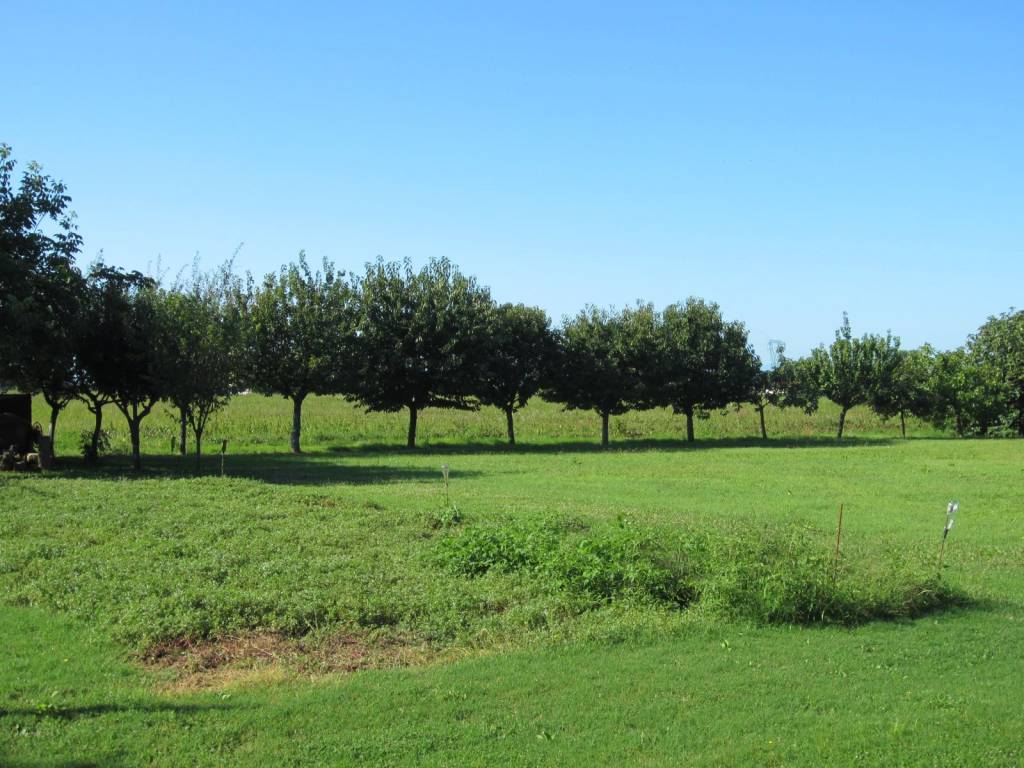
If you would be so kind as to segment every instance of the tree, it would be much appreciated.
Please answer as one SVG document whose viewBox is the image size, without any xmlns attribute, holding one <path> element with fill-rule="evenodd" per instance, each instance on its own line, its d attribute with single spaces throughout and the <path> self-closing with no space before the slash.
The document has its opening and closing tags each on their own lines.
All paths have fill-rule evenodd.
<svg viewBox="0 0 1024 768">
<path fill-rule="evenodd" d="M 200 468 L 203 435 L 210 416 L 225 406 L 232 394 L 238 390 L 241 372 L 241 329 L 239 305 L 235 299 L 240 295 L 238 282 L 232 273 L 230 261 L 213 274 L 203 274 L 195 264 L 190 280 L 161 295 L 161 304 L 170 347 L 176 363 L 164 383 L 166 396 L 178 408 L 184 423 L 191 427 L 195 442 L 196 470 Z"/>
<path fill-rule="evenodd" d="M 671 406 L 676 414 L 686 414 L 687 441 L 694 441 L 694 415 L 705 416 L 711 411 L 748 398 L 760 369 L 760 362 L 749 343 L 745 326 L 739 322 L 724 322 L 718 305 L 692 297 L 683 304 L 669 305 L 661 314 L 658 363 L 645 373 L 645 388 L 648 392 L 648 402 L 653 405 Z"/>
<path fill-rule="evenodd" d="M 952 424 L 958 436 L 962 437 L 972 433 L 984 434 L 1007 414 L 1008 390 L 998 371 L 985 363 L 981 363 L 964 349 L 959 349 L 940 353 L 936 356 L 929 385 L 933 400 L 931 417 L 934 424 L 941 428 Z"/>
<path fill-rule="evenodd" d="M 632 409 L 645 406 L 641 380 L 641 363 L 652 354 L 656 316 L 650 304 L 619 313 L 588 306 L 573 318 L 565 320 L 559 336 L 559 350 L 549 383 L 541 395 L 546 400 L 563 403 L 568 410 L 593 410 L 602 418 L 602 446 L 609 445 L 609 421 L 611 416 L 625 413 Z"/>
<path fill-rule="evenodd" d="M 159 290 L 154 280 L 136 272 L 127 273 L 101 264 L 94 265 L 90 275 L 95 304 L 90 314 L 93 324 L 82 337 L 79 350 L 84 379 L 82 389 L 96 403 L 111 401 L 123 414 L 128 424 L 134 470 L 141 470 L 140 426 L 164 394 L 163 382 L 170 376 L 176 362 L 169 341 L 164 314 L 161 310 Z M 101 414 L 97 412 L 97 427 Z"/>
<path fill-rule="evenodd" d="M 779 358 L 774 368 L 758 371 L 752 382 L 752 389 L 747 399 L 758 412 L 762 439 L 768 440 L 765 418 L 765 410 L 770 405 L 778 408 L 799 407 L 809 414 L 815 411 L 818 406 L 819 394 L 816 383 L 808 372 L 808 367 L 804 360 L 791 360 L 785 357 L 783 347 L 779 347 Z"/>
<path fill-rule="evenodd" d="M 0 381 L 12 382 L 26 392 L 41 392 L 50 407 L 50 438 L 54 439 L 58 414 L 76 394 L 71 370 L 74 363 L 73 340 L 83 285 L 81 275 L 73 263 L 82 244 L 69 208 L 70 198 L 64 185 L 45 174 L 37 163 L 29 163 L 16 188 L 13 178 L 16 166 L 10 146 L 0 143 L 0 335 L 4 340 L 0 357 Z"/>
<path fill-rule="evenodd" d="M 407 447 L 415 447 L 419 411 L 430 407 L 472 410 L 479 406 L 473 398 L 486 349 L 487 320 L 492 303 L 488 289 L 479 286 L 474 278 L 465 276 L 448 259 L 432 260 L 417 273 L 408 262 L 387 262 L 380 259 L 367 265 L 359 286 L 361 308 L 359 325 L 363 354 L 354 396 L 370 411 L 391 412 L 409 409 Z"/>
<path fill-rule="evenodd" d="M 325 259 L 322 272 L 309 269 L 304 254 L 300 254 L 298 263 L 283 267 L 278 274 L 268 274 L 258 289 L 248 291 L 242 307 L 247 377 L 254 389 L 263 394 L 279 394 L 292 401 L 293 409 L 291 451 L 301 453 L 301 413 L 304 400 L 309 394 L 335 394 L 348 391 L 351 387 L 357 353 L 356 321 L 357 315 L 356 297 L 351 285 Z"/>
<path fill-rule="evenodd" d="M 476 379 L 474 393 L 481 403 L 499 408 L 505 413 L 508 439 L 511 445 L 515 445 L 514 413 L 525 405 L 544 383 L 554 352 L 555 338 L 551 330 L 549 318 L 543 310 L 518 304 L 502 304 L 491 308 L 487 315 L 484 345 L 485 350 Z"/>
<path fill-rule="evenodd" d="M 1007 393 L 1009 406 L 1013 413 L 1012 420 L 1019 435 L 1024 436 L 1024 310 L 1011 311 L 991 317 L 969 341 L 970 354 L 982 365 L 995 372 Z"/>
<path fill-rule="evenodd" d="M 855 406 L 868 403 L 877 388 L 876 383 L 892 363 L 899 347 L 899 340 L 889 334 L 885 337 L 866 335 L 858 339 L 853 337 L 848 317 L 844 312 L 842 326 L 836 331 L 835 340 L 829 348 L 821 346 L 813 351 L 811 357 L 813 369 L 822 393 L 840 407 L 840 413 L 837 437 L 842 439 L 847 412 Z"/>
<path fill-rule="evenodd" d="M 98 461 L 103 424 L 103 408 L 113 402 L 108 393 L 100 389 L 103 368 L 117 364 L 116 340 L 108 335 L 108 304 L 113 298 L 115 287 L 109 283 L 130 280 L 129 276 L 117 269 L 108 267 L 100 259 L 90 267 L 85 281 L 75 340 L 75 372 L 77 396 L 94 416 L 94 425 L 89 445 L 85 453 L 86 461 Z M 135 272 L 138 279 L 143 280 L 142 276 Z"/>
<path fill-rule="evenodd" d="M 932 378 L 932 368 L 934 364 L 934 352 L 928 345 L 916 350 L 895 350 L 886 363 L 877 367 L 877 376 L 872 388 L 870 400 L 871 407 L 882 417 L 886 419 L 899 416 L 902 437 L 906 438 L 906 416 L 910 414 L 927 419 L 933 410 L 933 399 L 929 384 Z"/>
</svg>

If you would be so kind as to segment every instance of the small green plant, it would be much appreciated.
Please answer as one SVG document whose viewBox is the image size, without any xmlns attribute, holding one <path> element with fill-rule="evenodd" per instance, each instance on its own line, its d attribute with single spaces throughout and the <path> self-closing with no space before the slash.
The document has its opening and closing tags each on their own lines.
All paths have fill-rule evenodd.
<svg viewBox="0 0 1024 768">
<path fill-rule="evenodd" d="M 110 452 L 111 437 L 107 430 L 101 430 L 95 436 L 95 442 L 93 430 L 87 429 L 81 431 L 79 437 L 79 448 L 82 456 L 87 462 L 94 463 L 98 461 L 101 454 Z"/>
<path fill-rule="evenodd" d="M 440 509 L 432 511 L 427 514 L 427 522 L 429 527 L 433 529 L 446 529 L 455 527 L 462 523 L 464 518 L 457 506 L 453 505 L 448 505 Z"/>
</svg>

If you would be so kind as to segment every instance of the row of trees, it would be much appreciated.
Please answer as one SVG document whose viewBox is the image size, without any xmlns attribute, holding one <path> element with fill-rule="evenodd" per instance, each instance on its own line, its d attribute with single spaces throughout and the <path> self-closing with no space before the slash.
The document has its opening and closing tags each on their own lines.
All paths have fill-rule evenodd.
<svg viewBox="0 0 1024 768">
<path fill-rule="evenodd" d="M 601 418 L 603 443 L 607 443 L 609 418 L 635 408 L 670 407 L 685 418 L 687 439 L 694 440 L 694 418 L 740 403 L 751 403 L 760 412 L 762 437 L 767 438 L 763 415 L 768 405 L 814 410 L 823 395 L 840 405 L 839 438 L 849 409 L 867 404 L 887 418 L 914 415 L 954 427 L 961 436 L 1007 425 L 1024 435 L 1024 312 L 1012 312 L 990 319 L 963 349 L 939 353 L 927 347 L 907 352 L 892 335 L 854 337 L 846 318 L 832 343 L 797 361 L 781 357 L 767 370 L 752 349 L 743 323 L 725 321 L 717 305 L 695 298 L 659 310 L 643 302 L 618 312 L 588 307 L 555 330 L 541 309 L 493 302 L 488 290 L 443 259 L 415 271 L 408 262 L 375 261 L 360 275 L 346 275 L 327 263 L 313 271 L 303 257 L 260 281 L 236 276 L 230 263 L 208 274 L 197 268 L 169 285 L 98 262 L 82 274 L 73 261 L 81 246 L 64 187 L 30 164 L 16 186 L 10 149 L 0 145 L 0 332 L 5 340 L 0 365 L 0 381 L 43 395 L 50 408 L 50 434 L 55 434 L 59 413 L 73 398 L 83 399 L 96 417 L 90 455 L 97 456 L 105 406 L 114 405 L 127 421 L 135 466 L 140 464 L 140 425 L 159 400 L 170 402 L 179 414 L 182 450 L 191 431 L 198 461 L 207 420 L 235 393 L 247 389 L 287 397 L 293 404 L 292 450 L 300 451 L 303 401 L 311 394 L 343 394 L 376 411 L 408 410 L 408 446 L 415 446 L 418 415 L 425 408 L 474 409 L 485 403 L 505 412 L 509 441 L 515 442 L 514 414 L 534 396 L 596 412 Z"/>
</svg>

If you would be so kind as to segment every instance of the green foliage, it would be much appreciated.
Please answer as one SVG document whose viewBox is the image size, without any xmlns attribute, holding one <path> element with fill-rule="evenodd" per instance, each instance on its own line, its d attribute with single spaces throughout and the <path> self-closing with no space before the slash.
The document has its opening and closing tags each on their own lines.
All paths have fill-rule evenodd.
<svg viewBox="0 0 1024 768">
<path fill-rule="evenodd" d="M 667 602 L 680 606 L 689 600 L 691 590 L 684 577 L 665 567 L 654 537 L 649 533 L 624 526 L 594 535 L 568 537 L 566 526 L 551 522 L 529 523 L 515 521 L 501 525 L 470 527 L 442 541 L 438 559 L 443 566 L 456 573 L 477 576 L 493 571 L 505 573 L 525 572 L 540 580 L 551 589 L 580 594 L 601 601 L 624 597 Z"/>
<path fill-rule="evenodd" d="M 54 438 L 57 415 L 77 393 L 73 372 L 76 351 L 75 342 L 83 282 L 74 260 L 81 246 L 73 213 L 68 210 L 71 201 L 65 186 L 44 173 L 37 163 L 29 163 L 16 185 L 14 177 L 16 166 L 10 146 L 0 143 L 0 337 L 3 341 L 0 357 L 0 385 L 15 384 L 25 392 L 42 392 L 51 410 L 50 437 Z"/>
<path fill-rule="evenodd" d="M 675 537 L 625 526 L 578 537 L 567 534 L 564 526 L 513 522 L 499 525 L 469 527 L 442 542 L 438 561 L 453 572 L 476 577 L 495 570 L 502 573 L 525 572 L 549 586 L 604 601 L 624 597 L 684 606 L 694 601 L 702 613 L 769 624 L 805 624 L 820 623 L 853 625 L 876 619 L 912 618 L 962 600 L 962 594 L 943 581 L 923 562 L 911 563 L 903 552 L 889 552 L 882 560 L 875 554 L 846 563 L 837 575 L 827 540 L 800 529 L 714 529 Z"/>
<path fill-rule="evenodd" d="M 935 407 L 934 394 L 930 386 L 933 380 L 935 360 L 935 352 L 928 345 L 916 350 L 895 350 L 894 354 L 886 357 L 886 363 L 879 366 L 872 385 L 870 405 L 883 418 L 900 417 L 901 432 L 905 437 L 905 421 L 908 414 L 927 419 Z"/>
<path fill-rule="evenodd" d="M 491 303 L 489 292 L 477 284 L 475 278 L 465 276 L 447 258 L 431 261 L 417 273 L 408 262 L 386 262 L 382 260 L 367 265 L 365 274 L 359 282 L 361 312 L 359 326 L 362 349 L 361 364 L 352 394 L 371 411 L 395 412 L 406 407 L 409 411 L 408 447 L 415 447 L 417 415 L 424 408 L 471 409 L 477 407 L 472 398 L 483 359 L 488 353 L 485 340 Z"/>
<path fill-rule="evenodd" d="M 190 282 L 160 293 L 159 299 L 167 341 L 175 363 L 166 374 L 163 381 L 165 397 L 177 408 L 194 433 L 197 465 L 200 460 L 203 435 L 210 417 L 226 405 L 230 396 L 240 388 L 244 378 L 243 332 L 239 283 L 232 273 L 230 261 L 213 274 L 203 274 L 195 263 Z"/>
<path fill-rule="evenodd" d="M 933 402 L 931 415 L 934 423 L 941 427 L 952 425 L 958 436 L 973 434 L 985 434 L 1005 416 L 1009 394 L 1005 381 L 990 363 L 973 358 L 967 351 L 962 349 L 939 353 L 935 360 L 929 385 Z"/>
<path fill-rule="evenodd" d="M 344 272 L 338 272 L 325 259 L 322 272 L 311 270 L 301 253 L 297 263 L 283 267 L 278 274 L 268 274 L 258 288 L 252 288 L 241 298 L 245 360 L 252 389 L 265 394 L 279 394 L 293 401 L 293 416 L 291 444 L 293 452 L 300 451 L 302 403 L 308 395 L 349 392 L 355 388 L 356 365 L 361 351 L 356 331 L 357 311 L 356 291 L 344 279 Z"/>
<path fill-rule="evenodd" d="M 101 429 L 98 433 L 88 429 L 82 430 L 79 434 L 79 447 L 81 455 L 87 462 L 94 463 L 99 460 L 99 457 L 103 454 L 109 453 L 111 445 L 111 438 L 109 432 Z"/>
<path fill-rule="evenodd" d="M 835 340 L 829 348 L 822 346 L 812 352 L 811 365 L 821 392 L 841 408 L 837 436 L 842 439 L 846 414 L 851 407 L 871 402 L 872 394 L 879 390 L 879 383 L 890 377 L 898 361 L 899 339 L 888 334 L 884 337 L 868 334 L 858 339 L 853 336 L 848 317 L 844 312 L 842 326 L 836 331 Z"/>
<path fill-rule="evenodd" d="M 459 525 L 464 521 L 464 517 L 457 506 L 452 503 L 440 509 L 431 511 L 427 514 L 426 518 L 428 526 L 432 529 L 445 529 L 452 528 Z"/>
<path fill-rule="evenodd" d="M 837 574 L 828 538 L 797 527 L 767 528 L 756 531 L 733 531 L 700 537 L 686 546 L 693 560 L 702 566 L 699 579 L 702 608 L 714 614 L 757 621 L 761 623 L 808 624 L 817 623 L 854 625 L 873 620 L 911 618 L 963 601 L 963 595 L 940 578 L 925 558 L 913 558 L 903 551 L 857 552 L 844 558 Z M 697 553 L 705 555 L 703 562 Z"/>
<path fill-rule="evenodd" d="M 970 339 L 969 346 L 971 355 L 979 366 L 997 381 L 998 386 L 1005 392 L 1008 410 L 1013 414 L 1010 418 L 1018 434 L 1024 437 L 1024 310 L 1012 310 L 992 317 Z"/>
<path fill-rule="evenodd" d="M 137 272 L 127 273 L 98 262 L 92 266 L 88 281 L 89 298 L 87 319 L 78 342 L 78 363 L 82 370 L 82 390 L 90 395 L 94 403 L 111 402 L 122 412 L 128 424 L 134 467 L 141 468 L 141 423 L 165 393 L 165 386 L 177 362 L 165 317 L 162 312 L 159 291 L 154 281 Z"/>
<path fill-rule="evenodd" d="M 691 297 L 683 304 L 671 304 L 661 314 L 659 331 L 658 362 L 646 375 L 645 391 L 652 404 L 672 407 L 677 414 L 685 414 L 687 421 L 687 440 L 694 440 L 693 415 L 705 416 L 710 410 L 725 408 L 729 403 L 746 401 L 760 371 L 760 362 L 749 343 L 746 329 L 741 322 L 725 322 L 717 304 Z"/>
<path fill-rule="evenodd" d="M 561 331 L 558 357 L 551 372 L 550 383 L 541 395 L 547 400 L 564 404 L 567 409 L 593 410 L 602 417 L 602 445 L 609 444 L 608 426 L 609 416 L 623 414 L 642 405 L 641 365 L 653 354 L 654 309 L 649 305 L 640 305 L 619 313 L 589 306 L 573 318 L 566 320 Z"/>
<path fill-rule="evenodd" d="M 778 351 L 779 357 L 774 368 L 766 370 L 759 370 L 750 382 L 750 387 L 746 398 L 736 403 L 747 402 L 753 405 L 758 413 L 762 439 L 768 439 L 765 415 L 769 407 L 780 409 L 795 407 L 801 409 L 808 415 L 817 410 L 821 396 L 815 379 L 807 360 L 791 360 L 785 357 L 784 348 L 780 347 Z"/>
<path fill-rule="evenodd" d="M 530 400 L 542 386 L 555 359 L 555 337 L 550 328 L 550 321 L 543 310 L 522 305 L 504 304 L 491 307 L 488 313 L 484 344 L 485 348 L 476 377 L 474 393 L 482 404 L 494 406 L 505 412 L 509 442 L 515 444 L 513 414 Z"/>
</svg>

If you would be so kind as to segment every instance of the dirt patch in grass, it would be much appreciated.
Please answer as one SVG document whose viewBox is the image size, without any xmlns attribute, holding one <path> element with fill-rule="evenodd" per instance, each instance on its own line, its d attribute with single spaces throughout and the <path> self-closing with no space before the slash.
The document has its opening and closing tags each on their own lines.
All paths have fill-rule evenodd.
<svg viewBox="0 0 1024 768">
<path fill-rule="evenodd" d="M 328 675 L 349 673 L 360 670 L 425 665 L 437 660 L 440 655 L 427 646 L 396 636 L 374 637 L 350 633 L 317 637 L 296 638 L 272 632 L 250 632 L 197 641 L 183 638 L 157 643 L 140 656 L 144 666 L 166 678 L 160 687 L 167 690 L 186 692 L 195 690 L 259 684 L 296 678 L 313 679 Z"/>
</svg>

